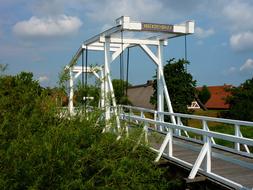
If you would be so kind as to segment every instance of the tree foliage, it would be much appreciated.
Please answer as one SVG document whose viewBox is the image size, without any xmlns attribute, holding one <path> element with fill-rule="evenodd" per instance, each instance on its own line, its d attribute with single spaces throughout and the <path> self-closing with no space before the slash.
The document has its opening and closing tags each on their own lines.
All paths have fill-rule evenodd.
<svg viewBox="0 0 253 190">
<path fill-rule="evenodd" d="M 210 91 L 209 90 L 205 84 L 199 92 L 198 91 L 198 96 L 201 102 L 204 104 L 210 99 L 211 95 Z"/>
<path fill-rule="evenodd" d="M 236 87 L 229 89 L 231 92 L 231 96 L 228 97 L 226 101 L 230 106 L 230 108 L 228 112 L 226 113 L 228 114 L 227 116 L 234 119 L 244 120 L 253 121 L 253 78 L 247 80 L 242 84 L 238 87 Z"/>
<path fill-rule="evenodd" d="M 16 76 L 4 76 L 0 77 L 0 164 L 0 189 L 6 190 L 27 189 L 138 189 L 178 189 L 180 184 L 166 178 L 164 169 L 158 168 L 152 163 L 155 155 L 150 152 L 148 148 L 141 146 L 133 151 L 134 141 L 122 138 L 116 142 L 117 136 L 111 133 L 101 133 L 104 126 L 104 122 L 97 119 L 101 116 L 100 111 L 95 111 L 90 114 L 88 120 L 80 117 L 66 118 L 60 118 L 57 113 L 59 112 L 56 103 L 48 92 L 48 89 L 44 89 L 39 86 L 38 81 L 32 80 L 32 73 L 22 73 Z"/>
<path fill-rule="evenodd" d="M 125 93 L 125 89 L 130 86 L 132 85 L 130 84 L 126 81 L 124 81 L 120 79 L 113 79 L 112 82 L 114 90 L 115 97 L 116 99 L 116 103 L 118 104 L 122 104 L 127 105 L 131 104 L 130 100 L 127 97 Z"/>
<path fill-rule="evenodd" d="M 170 60 L 166 62 L 168 63 L 164 66 L 164 75 L 166 83 L 171 100 L 174 111 L 175 112 L 188 113 L 187 105 L 191 105 L 191 103 L 194 99 L 195 95 L 195 90 L 196 82 L 193 78 L 191 74 L 186 72 L 185 67 L 184 69 L 185 64 L 189 64 L 189 62 L 184 60 L 185 59 L 179 59 L 177 62 L 174 58 Z M 152 96 L 150 101 L 151 103 L 156 105 L 157 103 L 157 76 L 154 76 L 155 79 L 153 84 L 154 92 L 153 96 Z"/>
<path fill-rule="evenodd" d="M 85 103 L 86 100 L 86 104 L 97 107 L 99 102 L 100 96 L 100 87 L 97 85 L 82 85 L 80 81 L 79 82 L 77 85 L 77 87 L 74 94 L 75 94 L 75 102 L 76 106 L 79 106 Z M 82 98 L 87 97 L 92 98 L 94 99 L 89 99 L 85 100 Z"/>
</svg>

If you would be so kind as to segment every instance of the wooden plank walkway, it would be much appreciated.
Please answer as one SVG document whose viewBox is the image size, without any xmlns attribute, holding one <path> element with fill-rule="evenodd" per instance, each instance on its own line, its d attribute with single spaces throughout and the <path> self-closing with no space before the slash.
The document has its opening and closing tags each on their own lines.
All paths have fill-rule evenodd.
<svg viewBox="0 0 253 190">
<path fill-rule="evenodd" d="M 253 189 L 253 159 L 242 156 L 232 153 L 214 148 L 212 148 L 212 159 L 211 161 L 212 165 L 211 169 L 212 173 L 216 174 L 233 181 L 242 185 L 248 189 Z M 178 138 L 173 138 L 173 156 L 189 163 L 194 164 L 203 145 L 188 141 Z M 152 147 L 158 149 L 162 141 L 162 137 L 154 143 L 152 143 Z M 199 172 L 203 175 L 205 172 Z M 220 180 L 219 183 L 223 183 Z M 211 179 L 214 181 L 216 179 Z M 201 167 L 203 169 L 202 164 Z M 207 177 L 210 178 L 210 176 Z"/>
</svg>

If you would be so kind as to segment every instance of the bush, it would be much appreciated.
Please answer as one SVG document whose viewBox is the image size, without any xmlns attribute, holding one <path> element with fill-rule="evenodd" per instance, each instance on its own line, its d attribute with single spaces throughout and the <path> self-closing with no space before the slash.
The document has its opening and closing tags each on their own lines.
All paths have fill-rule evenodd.
<svg viewBox="0 0 253 190">
<path fill-rule="evenodd" d="M 229 89 L 231 93 L 231 96 L 228 97 L 226 101 L 229 105 L 229 110 L 227 113 L 228 118 L 243 120 L 253 121 L 253 101 L 252 103 L 253 95 L 253 78 L 247 80 L 242 84 L 238 87 L 236 87 Z"/>
<path fill-rule="evenodd" d="M 160 189 L 177 188 L 180 184 L 172 182 L 165 178 L 165 170 L 158 168 L 152 163 L 154 156 L 146 147 L 139 147 L 133 152 L 134 141 L 123 139 L 116 141 L 116 136 L 111 133 L 101 133 L 104 126 L 103 122 L 99 122 L 100 112 L 96 111 L 89 115 L 89 121 L 81 117 L 65 118 L 61 118 L 57 117 L 57 111 L 55 103 L 32 78 L 32 75 L 24 73 L 15 77 L 8 76 L 0 78 L 0 82 L 5 85 L 1 87 L 0 105 L 1 113 L 0 136 L 0 189 L 88 189 Z M 8 93 L 7 97 L 2 95 Z M 15 97 L 18 93 L 19 97 Z"/>
</svg>

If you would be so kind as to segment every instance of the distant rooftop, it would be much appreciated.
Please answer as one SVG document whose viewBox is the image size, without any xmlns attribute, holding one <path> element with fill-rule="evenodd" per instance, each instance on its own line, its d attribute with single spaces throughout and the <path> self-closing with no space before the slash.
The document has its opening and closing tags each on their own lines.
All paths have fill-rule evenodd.
<svg viewBox="0 0 253 190">
<path fill-rule="evenodd" d="M 211 94 L 211 96 L 210 98 L 205 105 L 207 109 L 227 109 L 229 108 L 229 104 L 226 104 L 226 98 L 231 94 L 227 89 L 231 88 L 234 86 L 225 84 L 221 86 L 207 86 L 207 87 Z M 203 88 L 201 87 L 197 87 L 197 90 L 201 90 Z"/>
</svg>

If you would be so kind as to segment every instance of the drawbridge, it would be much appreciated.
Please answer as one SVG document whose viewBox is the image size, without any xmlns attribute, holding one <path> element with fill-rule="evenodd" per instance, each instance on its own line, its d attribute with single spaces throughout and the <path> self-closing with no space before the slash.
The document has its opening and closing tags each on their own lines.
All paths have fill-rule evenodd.
<svg viewBox="0 0 253 190">
<path fill-rule="evenodd" d="M 71 116 L 75 114 L 74 99 L 74 82 L 81 74 L 88 73 L 93 74 L 100 82 L 101 89 L 99 106 L 104 112 L 104 116 L 106 124 L 104 131 L 110 131 L 110 118 L 116 118 L 116 132 L 126 131 L 126 135 L 134 127 L 141 128 L 142 132 L 138 143 L 142 142 L 142 138 L 157 155 L 155 161 L 156 163 L 162 158 L 189 170 L 188 180 L 194 180 L 198 175 L 202 175 L 216 183 L 231 189 L 252 189 L 253 185 L 253 156 L 252 151 L 253 143 L 253 139 L 244 137 L 244 133 L 242 129 L 252 130 L 253 122 L 242 121 L 174 113 L 169 94 L 166 84 L 163 71 L 163 47 L 168 45 L 168 41 L 173 38 L 189 35 L 194 33 L 194 21 L 188 21 L 184 23 L 175 25 L 141 22 L 133 22 L 130 17 L 122 16 L 116 20 L 115 26 L 83 42 L 78 50 L 71 60 L 66 69 L 69 73 L 69 105 L 68 109 Z M 111 76 L 111 65 L 126 49 L 132 47 L 140 47 L 154 63 L 157 68 L 157 110 L 153 110 L 125 105 L 117 105 L 114 93 Z M 87 55 L 89 51 L 95 51 L 102 52 L 104 59 L 103 65 L 92 67 L 88 65 Z M 211 130 L 210 125 L 211 122 L 219 123 L 223 126 L 231 128 L 232 133 L 228 134 Z M 200 124 L 201 128 L 191 127 L 185 120 L 195 120 Z M 77 60 L 82 57 L 82 66 L 77 66 Z M 168 111 L 163 110 L 165 102 L 167 105 Z M 84 97 L 85 101 L 93 97 Z M 227 143 L 219 143 L 222 141 Z"/>
</svg>

